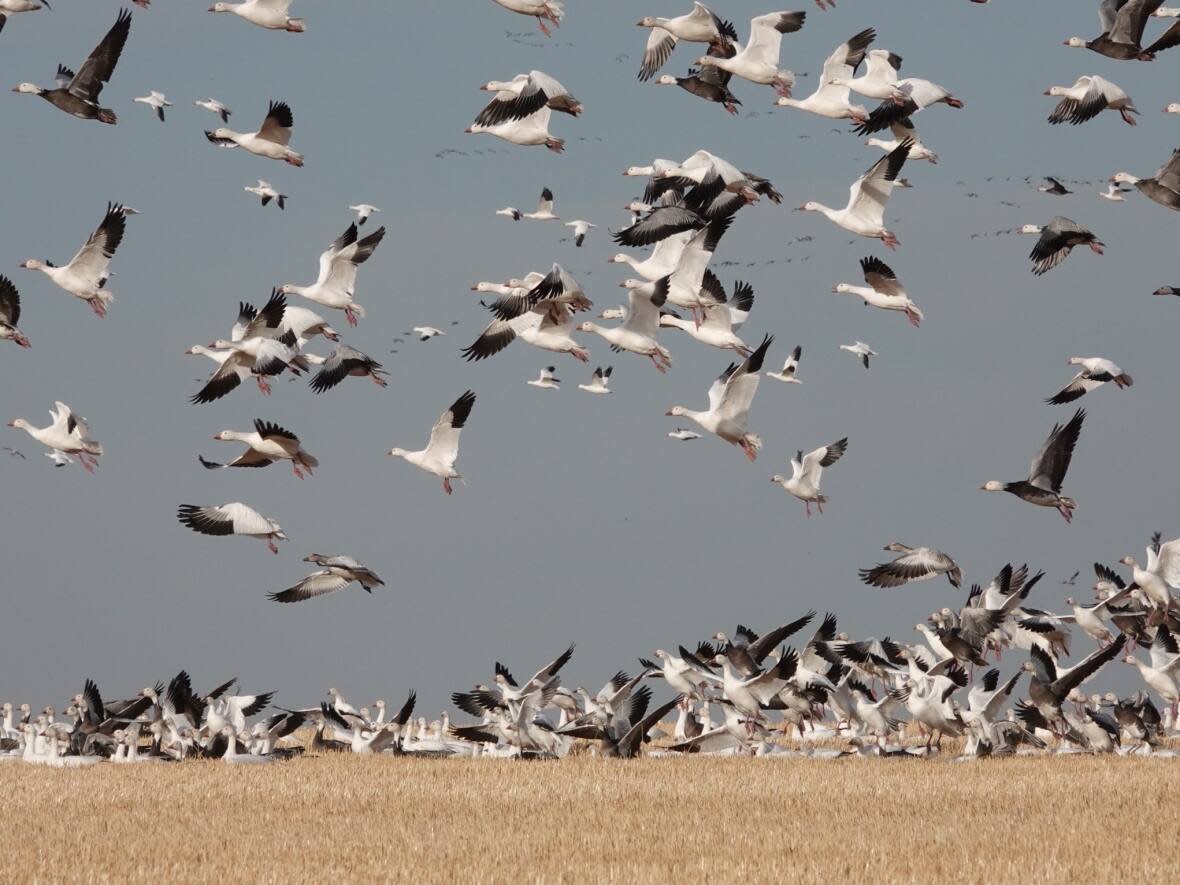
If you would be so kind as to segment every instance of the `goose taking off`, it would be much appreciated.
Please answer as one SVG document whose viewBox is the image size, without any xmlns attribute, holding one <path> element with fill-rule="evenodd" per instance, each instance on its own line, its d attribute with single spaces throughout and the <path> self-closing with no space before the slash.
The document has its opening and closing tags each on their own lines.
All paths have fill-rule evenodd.
<svg viewBox="0 0 1180 885">
<path fill-rule="evenodd" d="M 849 84 L 855 69 L 865 57 L 865 52 L 876 36 L 875 29 L 869 28 L 859 32 L 835 48 L 825 61 L 816 87 L 812 94 L 801 100 L 781 95 L 775 102 L 776 106 L 794 108 L 832 119 L 851 119 L 860 124 L 869 118 L 865 107 L 851 104 Z"/>
<path fill-rule="evenodd" d="M 536 18 L 539 29 L 548 37 L 551 33 L 544 22 L 550 21 L 555 27 L 559 27 L 564 16 L 564 0 L 492 0 L 498 5 L 512 12 Z"/>
<path fill-rule="evenodd" d="M 839 349 L 843 350 L 858 356 L 867 371 L 870 366 L 870 358 L 880 355 L 867 344 L 857 340 L 853 345 L 840 345 Z"/>
<path fill-rule="evenodd" d="M 1160 612 L 1165 612 L 1174 605 L 1171 588 L 1180 588 L 1180 538 L 1161 544 L 1162 533 L 1156 532 L 1152 537 L 1151 544 L 1146 550 L 1146 564 L 1142 569 L 1131 555 L 1121 558 L 1120 563 L 1132 569 L 1132 582 L 1138 586 L 1151 606 Z"/>
<path fill-rule="evenodd" d="M 750 37 L 746 45 L 731 58 L 708 54 L 697 59 L 697 64 L 702 70 L 707 67 L 716 67 L 756 84 L 773 86 L 780 96 L 789 97 L 796 78 L 792 72 L 778 69 L 782 35 L 799 31 L 803 26 L 806 13 L 801 12 L 774 12 L 754 17 L 750 23 Z"/>
<path fill-rule="evenodd" d="M 213 98 L 208 98 L 194 101 L 194 105 L 207 110 L 218 115 L 221 119 L 223 123 L 228 123 L 229 117 L 232 113 L 231 109 L 220 101 Z"/>
<path fill-rule="evenodd" d="M 153 90 L 147 96 L 135 97 L 133 101 L 138 103 L 142 103 L 153 108 L 160 122 L 165 122 L 165 115 L 164 108 L 174 106 L 167 99 L 164 93 Z"/>
<path fill-rule="evenodd" d="M 1057 405 L 1071 402 L 1094 390 L 1108 382 L 1114 382 L 1119 389 L 1133 386 L 1133 379 L 1112 361 L 1099 357 L 1070 357 L 1067 364 L 1080 366 L 1081 369 L 1062 390 L 1046 400 L 1047 403 Z"/>
<path fill-rule="evenodd" d="M 785 362 L 781 372 L 775 372 L 771 371 L 766 373 L 767 377 L 773 378 L 780 381 L 788 383 L 800 384 L 801 382 L 796 376 L 800 358 L 801 358 L 802 348 L 797 345 L 793 350 L 788 358 Z"/>
<path fill-rule="evenodd" d="M 305 24 L 303 18 L 291 18 L 288 14 L 292 0 L 245 0 L 240 3 L 216 2 L 207 11 L 214 13 L 231 13 L 253 24 L 265 29 L 282 30 L 294 33 L 305 32 Z"/>
<path fill-rule="evenodd" d="M 1041 449 L 1033 460 L 1027 480 L 1011 482 L 987 481 L 980 489 L 991 492 L 1008 492 L 1032 504 L 1039 506 L 1056 508 L 1067 522 L 1071 522 L 1076 503 L 1073 499 L 1061 495 L 1061 488 L 1086 415 L 1080 408 L 1066 425 L 1055 425 Z"/>
<path fill-rule="evenodd" d="M 1180 23 L 1174 24 L 1163 33 L 1160 38 L 1146 48 L 1141 47 L 1146 22 L 1154 15 L 1158 15 L 1163 0 L 1103 0 L 1099 8 L 1101 35 L 1089 41 L 1073 35 L 1064 41 L 1064 45 L 1079 48 L 1086 48 L 1112 59 L 1151 61 L 1156 53 L 1180 44 Z"/>
<path fill-rule="evenodd" d="M 259 179 L 256 186 L 246 186 L 242 189 L 246 192 L 254 194 L 261 198 L 261 204 L 264 208 L 272 199 L 276 200 L 278 206 L 280 210 L 284 210 L 287 195 L 279 193 L 269 182 Z"/>
<path fill-rule="evenodd" d="M 549 390 L 559 390 L 561 381 L 554 375 L 555 369 L 554 365 L 542 368 L 538 379 L 529 379 L 526 383 L 531 386 Z"/>
<path fill-rule="evenodd" d="M 93 473 L 97 464 L 97 458 L 103 456 L 103 446 L 97 441 L 90 438 L 89 426 L 85 419 L 75 416 L 70 407 L 61 401 L 56 401 L 54 410 L 49 411 L 54 422 L 43 428 L 36 428 L 23 418 L 18 418 L 8 423 L 9 427 L 25 430 L 31 437 L 51 450 L 67 455 L 76 455 L 88 473 Z"/>
<path fill-rule="evenodd" d="M 791 462 L 792 476 L 788 478 L 777 474 L 771 477 L 771 481 L 782 486 L 784 490 L 804 503 L 807 517 L 811 516 L 810 507 L 812 503 L 816 504 L 820 514 L 824 513 L 821 506 L 829 500 L 820 493 L 820 484 L 824 468 L 832 465 L 842 457 L 847 447 L 847 437 L 834 443 L 814 450 L 806 454 L 799 450 L 796 456 Z"/>
<path fill-rule="evenodd" d="M 1016 231 L 1021 234 L 1037 234 L 1039 238 L 1029 255 L 1033 263 L 1033 272 L 1037 275 L 1042 275 L 1065 260 L 1074 246 L 1085 245 L 1099 255 L 1103 254 L 1104 244 L 1091 232 L 1070 219 L 1060 216 L 1054 216 L 1044 227 L 1026 223 Z"/>
<path fill-rule="evenodd" d="M 1120 87 L 1097 75 L 1083 75 L 1070 87 L 1052 85 L 1044 94 L 1063 98 L 1048 117 L 1048 123 L 1055 125 L 1067 121 L 1072 125 L 1078 125 L 1092 119 L 1104 110 L 1117 110 L 1128 125 L 1135 126 L 1136 122 L 1131 114 L 1139 113 L 1132 100 Z"/>
<path fill-rule="evenodd" d="M 276 102 L 272 100 L 269 105 L 267 114 L 259 130 L 252 133 L 241 133 L 222 127 L 204 133 L 211 143 L 224 148 L 240 147 L 249 153 L 265 158 L 283 161 L 293 166 L 300 167 L 304 166 L 304 157 L 289 147 L 293 124 L 293 114 L 286 102 Z"/>
<path fill-rule="evenodd" d="M 200 463 L 208 469 L 231 467 L 265 467 L 279 460 L 290 460 L 295 476 L 304 479 L 304 469 L 309 477 L 320 462 L 302 448 L 299 438 L 294 434 L 273 423 L 255 419 L 253 432 L 225 430 L 214 435 L 213 440 L 245 443 L 248 448 L 244 453 L 226 464 L 215 463 L 198 456 Z"/>
<path fill-rule="evenodd" d="M 109 264 L 120 244 L 124 233 L 126 217 L 132 210 L 125 209 L 121 204 L 108 204 L 103 220 L 67 265 L 57 266 L 48 261 L 29 259 L 21 264 L 22 268 L 41 271 L 58 286 L 75 297 L 87 302 L 98 317 L 105 317 L 107 307 L 114 299 L 113 294 L 104 288 L 110 275 Z"/>
<path fill-rule="evenodd" d="M 913 141 L 906 140 L 890 153 L 877 161 L 851 185 L 848 205 L 842 209 L 834 209 L 817 202 L 810 201 L 799 207 L 799 211 L 815 211 L 821 213 L 836 225 L 861 236 L 880 239 L 890 250 L 900 244 L 895 235 L 884 227 L 884 210 L 897 178 L 908 156 Z"/>
<path fill-rule="evenodd" d="M 476 117 L 475 123 L 482 126 L 491 126 L 513 120 L 526 118 L 544 107 L 576 117 L 583 111 L 583 106 L 559 81 L 540 71 L 534 70 L 527 74 L 518 74 L 510 81 L 489 81 L 479 88 L 483 91 L 496 92 L 495 96 Z"/>
<path fill-rule="evenodd" d="M 19 13 L 39 10 L 43 7 L 50 8 L 48 2 L 37 3 L 32 0 L 0 0 L 0 31 L 2 31 L 7 21 L 8 16 Z"/>
<path fill-rule="evenodd" d="M 1119 172 L 1110 178 L 1111 184 L 1130 184 L 1154 202 L 1174 210 L 1180 210 L 1180 148 L 1174 150 L 1170 158 L 1156 173 L 1152 178 L 1138 178 L 1126 172 Z"/>
<path fill-rule="evenodd" d="M 860 264 L 867 287 L 854 286 L 846 283 L 839 283 L 832 287 L 833 293 L 846 293 L 856 295 L 862 299 L 866 305 L 888 310 L 904 312 L 911 325 L 918 328 L 924 315 L 908 296 L 904 288 L 890 267 L 875 257 L 861 258 Z"/>
<path fill-rule="evenodd" d="M 385 228 L 381 227 L 364 238 L 358 240 L 357 224 L 353 223 L 319 256 L 319 271 L 316 281 L 309 285 L 284 284 L 278 288 L 281 293 L 298 295 L 326 307 L 343 310 L 349 326 L 357 326 L 357 317 L 365 317 L 365 310 L 353 300 L 358 269 L 373 253 L 385 235 Z"/>
<path fill-rule="evenodd" d="M 312 562 L 323 567 L 321 570 L 308 575 L 293 586 L 283 591 L 268 594 L 267 599 L 282 603 L 293 603 L 333 593 L 343 589 L 353 582 L 357 582 L 370 595 L 374 586 L 384 586 L 383 580 L 375 573 L 350 556 L 341 555 L 327 556 L 313 553 L 304 558 L 304 562 Z"/>
<path fill-rule="evenodd" d="M 109 82 L 130 32 L 131 13 L 124 10 L 119 13 L 116 22 L 80 67 L 78 73 L 59 65 L 56 88 L 48 90 L 27 82 L 17 85 L 12 92 L 38 95 L 60 110 L 80 119 L 95 119 L 103 123 L 114 125 L 118 119 L 114 111 L 100 107 L 97 103 L 104 84 Z"/>
<path fill-rule="evenodd" d="M 233 502 L 218 506 L 181 505 L 178 509 L 178 521 L 196 532 L 213 536 L 240 535 L 264 540 L 273 554 L 279 553 L 275 540 L 289 540 L 280 525 L 241 502 Z"/>
<path fill-rule="evenodd" d="M 427 448 L 417 451 L 409 451 L 395 447 L 387 453 L 393 457 L 400 457 L 423 470 L 442 478 L 445 494 L 452 494 L 451 479 L 463 479 L 455 469 L 460 433 L 473 407 L 476 397 L 469 389 L 455 401 L 448 410 L 441 415 L 432 429 Z"/>
<path fill-rule="evenodd" d="M 597 225 L 583 220 L 573 220 L 575 221 L 565 222 L 564 226 L 573 228 L 575 247 L 582 247 L 587 233 Z"/>
<path fill-rule="evenodd" d="M 601 367 L 596 368 L 589 383 L 585 384 L 579 384 L 577 388 L 592 394 L 604 395 L 613 393 L 608 387 L 608 383 L 614 367 L 608 366 L 605 370 Z"/>
<path fill-rule="evenodd" d="M 0 275 L 0 340 L 10 340 L 23 348 L 31 347 L 29 340 L 18 328 L 21 310 L 20 297 L 15 285 L 6 276 Z"/>
<path fill-rule="evenodd" d="M 748 430 L 748 417 L 750 408 L 758 387 L 763 362 L 774 337 L 767 334 L 756 350 L 740 364 L 732 363 L 714 382 L 709 391 L 709 408 L 705 411 L 694 411 L 678 405 L 667 411 L 668 416 L 687 417 L 709 432 L 732 444 L 740 447 L 751 462 L 755 461 L 762 444 L 762 439 Z"/>
<path fill-rule="evenodd" d="M 900 553 L 898 557 L 890 562 L 859 571 L 859 578 L 868 585 L 883 588 L 893 588 L 945 574 L 952 586 L 958 588 L 962 581 L 962 570 L 951 557 L 940 551 L 926 547 L 913 548 L 899 542 L 892 542 L 884 547 L 885 551 Z"/>
<path fill-rule="evenodd" d="M 646 16 L 637 22 L 637 26 L 651 29 L 645 48 L 642 64 L 638 77 L 642 81 L 648 80 L 660 69 L 670 56 L 678 41 L 724 45 L 737 40 L 737 35 L 731 23 L 721 19 L 702 3 L 694 1 L 692 12 L 671 19 L 652 16 Z"/>
</svg>

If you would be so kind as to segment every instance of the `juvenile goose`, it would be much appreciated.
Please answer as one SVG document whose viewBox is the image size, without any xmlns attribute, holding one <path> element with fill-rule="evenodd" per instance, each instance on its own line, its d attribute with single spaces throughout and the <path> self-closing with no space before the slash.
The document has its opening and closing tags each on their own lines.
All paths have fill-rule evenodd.
<svg viewBox="0 0 1180 885">
<path fill-rule="evenodd" d="M 372 594 L 372 588 L 385 585 L 379 576 L 350 556 L 341 555 L 327 556 L 313 553 L 304 558 L 304 562 L 312 562 L 323 567 L 322 570 L 310 574 L 288 589 L 266 595 L 269 600 L 284 603 L 291 603 L 337 592 L 355 581 L 368 593 Z"/>
<path fill-rule="evenodd" d="M 554 375 L 555 369 L 554 365 L 542 368 L 538 379 L 529 379 L 526 383 L 531 386 L 549 390 L 559 390 L 561 381 Z"/>
<path fill-rule="evenodd" d="M 865 343 L 857 340 L 853 345 L 839 345 L 840 349 L 858 356 L 867 371 L 870 366 L 869 358 L 880 355 Z"/>
<path fill-rule="evenodd" d="M 991 492 L 1008 492 L 1034 505 L 1056 508 L 1067 522 L 1071 522 L 1076 503 L 1073 499 L 1061 495 L 1061 487 L 1066 473 L 1086 415 L 1080 408 L 1066 425 L 1055 425 L 1041 449 L 1033 460 L 1027 480 L 1011 482 L 987 481 L 980 489 Z"/>
<path fill-rule="evenodd" d="M 945 574 L 953 587 L 960 587 L 962 580 L 962 570 L 950 556 L 940 551 L 926 547 L 913 548 L 899 542 L 892 542 L 884 547 L 885 551 L 896 552 L 902 554 L 889 563 L 883 563 L 868 569 L 863 569 L 858 573 L 861 580 L 871 586 L 885 588 L 899 587 L 912 582 L 921 581 Z"/>
<path fill-rule="evenodd" d="M 75 297 L 87 302 L 98 317 L 105 317 L 107 307 L 114 299 L 113 294 L 104 287 L 110 275 L 109 264 L 120 244 L 124 234 L 126 215 L 130 212 L 121 205 L 109 203 L 104 218 L 86 242 L 65 266 L 57 266 L 47 260 L 28 259 L 20 265 L 26 269 L 39 270 L 51 279 L 55 284 Z"/>
<path fill-rule="evenodd" d="M 153 108 L 160 122 L 165 122 L 165 115 L 164 108 L 174 106 L 167 99 L 164 93 L 153 90 L 146 96 L 136 97 L 132 100 L 138 103 L 142 103 Z"/>
<path fill-rule="evenodd" d="M 0 275 L 0 340 L 10 340 L 23 348 L 27 348 L 31 346 L 27 337 L 18 328 L 21 310 L 20 297 L 15 285 L 5 276 Z"/>
<path fill-rule="evenodd" d="M 447 495 L 453 494 L 450 479 L 463 479 L 455 469 L 460 433 L 473 407 L 476 397 L 469 389 L 455 401 L 439 418 L 432 429 L 427 448 L 417 451 L 409 451 L 399 448 L 393 448 L 387 453 L 393 457 L 400 457 L 423 470 L 442 478 L 443 488 Z"/>
<path fill-rule="evenodd" d="M 1180 148 L 1177 148 L 1167 162 L 1150 178 L 1138 178 L 1124 171 L 1116 173 L 1110 180 L 1114 184 L 1130 184 L 1154 202 L 1174 210 L 1180 210 Z"/>
<path fill-rule="evenodd" d="M 493 0 L 496 4 L 512 12 L 536 18 L 539 29 L 548 37 L 551 33 L 544 22 L 550 21 L 555 27 L 559 27 L 564 16 L 564 5 L 563 0 Z"/>
<path fill-rule="evenodd" d="M 774 12 L 754 17 L 750 22 L 750 36 L 748 42 L 731 59 L 710 54 L 697 58 L 697 64 L 702 70 L 707 67 L 716 67 L 757 84 L 773 86 L 780 96 L 789 97 L 796 78 L 791 71 L 779 69 L 782 34 L 798 32 L 803 26 L 806 13 L 801 12 Z"/>
<path fill-rule="evenodd" d="M 231 467 L 265 467 L 279 460 L 290 460 L 295 476 L 304 479 L 304 469 L 309 477 L 320 462 L 302 448 L 299 438 L 294 434 L 273 423 L 255 419 L 253 432 L 224 430 L 214 435 L 213 440 L 246 443 L 247 451 L 230 462 L 223 464 L 208 461 L 199 455 L 199 462 L 208 469 Z"/>
<path fill-rule="evenodd" d="M 609 380 L 614 368 L 608 365 L 605 370 L 601 367 L 596 367 L 590 382 L 586 384 L 579 384 L 578 389 L 597 395 L 604 395 L 613 393 L 608 386 Z"/>
<path fill-rule="evenodd" d="M 1039 235 L 1038 241 L 1033 248 L 1029 256 L 1033 263 L 1033 273 L 1040 276 L 1064 261 L 1075 246 L 1085 245 L 1098 254 L 1102 256 L 1104 245 L 1094 233 L 1082 227 L 1070 219 L 1060 216 L 1055 216 L 1044 226 L 1025 224 L 1018 229 L 1017 233 Z"/>
<path fill-rule="evenodd" d="M 320 256 L 318 262 L 318 274 L 315 282 L 305 286 L 287 283 L 279 287 L 281 294 L 295 294 L 326 307 L 343 310 L 349 326 L 357 326 L 357 317 L 365 317 L 365 309 L 353 301 L 358 269 L 373 253 L 385 235 L 385 228 L 381 227 L 366 237 L 358 240 L 357 225 L 353 222 Z"/>
<path fill-rule="evenodd" d="M 490 126 L 527 117 L 544 107 L 577 117 L 583 110 L 583 105 L 557 80 L 537 69 L 527 74 L 518 74 L 510 81 L 489 81 L 479 88 L 484 91 L 497 93 L 475 119 L 475 123 L 484 126 Z"/>
<path fill-rule="evenodd" d="M 1076 365 L 1082 368 L 1062 390 L 1046 400 L 1047 403 L 1056 405 L 1071 402 L 1109 382 L 1113 382 L 1120 389 L 1132 386 L 1134 380 L 1111 361 L 1100 357 L 1070 357 L 1067 365 Z"/>
<path fill-rule="evenodd" d="M 67 455 L 76 455 L 88 473 L 93 473 L 99 457 L 103 455 L 103 446 L 97 441 L 90 438 L 89 426 L 85 419 L 75 416 L 69 406 L 58 400 L 50 413 L 54 422 L 43 428 L 36 428 L 23 418 L 18 418 L 7 423 L 9 427 L 25 430 L 31 437 L 53 451 Z"/>
<path fill-rule="evenodd" d="M 221 119 L 223 123 L 228 123 L 229 117 L 232 113 L 231 109 L 220 101 L 213 98 L 207 98 L 194 101 L 194 105 L 207 110 L 218 115 Z"/>
<path fill-rule="evenodd" d="M 264 208 L 272 199 L 276 200 L 278 206 L 281 210 L 285 210 L 285 202 L 288 197 L 278 192 L 269 182 L 259 179 L 256 186 L 246 186 L 242 189 L 246 192 L 255 194 L 261 198 L 261 204 Z"/>
<path fill-rule="evenodd" d="M 781 95 L 775 102 L 776 106 L 794 108 L 832 119 L 851 119 L 859 124 L 868 118 L 867 110 L 863 106 L 851 104 L 848 82 L 853 76 L 854 70 L 863 60 L 867 48 L 876 37 L 875 29 L 869 28 L 856 34 L 835 48 L 825 61 L 816 88 L 811 95 L 801 100 Z"/>
<path fill-rule="evenodd" d="M 1117 110 L 1128 125 L 1135 126 L 1136 122 L 1131 115 L 1139 113 L 1132 100 L 1120 87 L 1097 75 L 1083 75 L 1076 80 L 1072 87 L 1052 86 L 1043 93 L 1048 96 L 1061 96 L 1062 100 L 1048 117 L 1049 123 L 1054 125 L 1067 121 L 1072 125 L 1078 125 L 1092 119 L 1104 110 Z"/>
<path fill-rule="evenodd" d="M 908 156 L 913 143 L 907 139 L 890 153 L 876 162 L 851 185 L 848 204 L 844 209 L 834 209 L 817 202 L 810 201 L 799 207 L 799 211 L 815 211 L 821 213 L 835 224 L 857 235 L 880 239 L 890 250 L 900 244 L 895 235 L 884 226 L 884 210 L 897 178 Z"/>
<path fill-rule="evenodd" d="M 320 365 L 320 371 L 310 380 L 309 385 L 315 394 L 319 394 L 336 386 L 347 377 L 370 377 L 373 382 L 380 387 L 385 387 L 389 384 L 384 378 L 389 374 L 379 363 L 360 351 L 346 345 L 338 345 L 326 359 L 309 354 L 304 356 L 309 363 Z"/>
<path fill-rule="evenodd" d="M 796 376 L 800 358 L 801 358 L 802 348 L 797 345 L 793 350 L 788 358 L 785 362 L 781 372 L 767 372 L 767 377 L 773 378 L 780 381 L 788 383 L 800 384 L 801 382 Z"/>
<path fill-rule="evenodd" d="M 293 114 L 286 102 L 276 102 L 272 100 L 269 105 L 267 114 L 259 130 L 252 133 L 241 133 L 222 127 L 204 133 L 211 143 L 224 148 L 240 147 L 249 153 L 265 158 L 283 161 L 293 166 L 300 167 L 304 166 L 304 156 L 289 147 L 293 125 Z"/>
<path fill-rule="evenodd" d="M 918 328 L 924 315 L 908 296 L 904 288 L 890 267 L 875 257 L 861 258 L 860 264 L 867 287 L 863 287 L 842 283 L 835 284 L 832 289 L 833 293 L 845 293 L 857 295 L 864 301 L 865 305 L 887 310 L 904 312 L 911 325 Z"/>
<path fill-rule="evenodd" d="M 669 58 L 678 41 L 701 43 L 716 45 L 726 45 L 738 39 L 732 23 L 722 20 L 703 3 L 694 2 L 692 12 L 672 18 L 645 16 L 637 22 L 637 26 L 651 29 L 646 45 L 638 79 L 642 81 L 649 80 Z"/>
<path fill-rule="evenodd" d="M 784 490 L 804 503 L 807 517 L 811 516 L 811 503 L 816 504 L 820 514 L 824 513 L 821 506 L 829 500 L 819 492 L 823 469 L 837 462 L 846 451 L 847 441 L 846 437 L 832 444 L 821 447 L 806 454 L 799 450 L 796 456 L 791 462 L 792 476 L 788 478 L 777 474 L 771 477 L 771 481 L 782 486 Z"/>
<path fill-rule="evenodd" d="M 288 15 L 292 0 L 245 0 L 240 3 L 216 2 L 207 10 L 213 13 L 231 13 L 253 24 L 265 29 L 282 30 L 294 33 L 305 32 L 305 21 L 300 18 L 293 18 Z"/>
<path fill-rule="evenodd" d="M 654 81 L 654 85 L 671 85 L 678 86 L 690 94 L 711 102 L 721 104 L 728 113 L 736 116 L 742 103 L 729 89 L 729 83 L 732 77 L 730 72 L 715 66 L 707 66 L 701 69 L 691 67 L 685 76 L 681 77 L 662 75 Z M 732 42 L 709 44 L 707 55 L 730 59 L 738 52 Z"/>
</svg>

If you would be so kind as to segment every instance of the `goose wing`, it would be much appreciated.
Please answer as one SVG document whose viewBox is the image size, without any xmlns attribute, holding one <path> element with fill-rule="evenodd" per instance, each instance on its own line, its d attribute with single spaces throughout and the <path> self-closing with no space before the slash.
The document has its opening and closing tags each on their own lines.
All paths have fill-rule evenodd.
<svg viewBox="0 0 1180 885">
<path fill-rule="evenodd" d="M 804 455 L 802 462 L 804 480 L 814 488 L 819 489 L 823 468 L 830 466 L 840 459 L 846 450 L 847 444 L 847 438 L 845 437 L 832 444 L 818 448 Z"/>
<path fill-rule="evenodd" d="M 115 23 L 72 78 L 67 88 L 72 95 L 90 103 L 96 103 L 104 84 L 109 81 L 129 35 L 131 20 L 131 13 L 123 9 L 119 14 Z"/>
<path fill-rule="evenodd" d="M 14 284 L 6 277 L 0 274 L 0 323 L 5 323 L 14 327 L 18 325 L 21 311 L 20 296 Z"/>
<path fill-rule="evenodd" d="M 122 205 L 108 203 L 106 214 L 100 224 L 90 236 L 86 242 L 70 261 L 70 267 L 77 273 L 97 282 L 104 278 L 110 261 L 120 244 L 124 234 L 126 218 Z"/>
<path fill-rule="evenodd" d="M 860 262 L 865 281 L 871 288 L 880 293 L 892 297 L 904 297 L 906 293 L 892 269 L 878 258 L 872 257 L 862 258 Z"/>
<path fill-rule="evenodd" d="M 880 159 L 850 187 L 849 210 L 872 224 L 884 225 L 884 209 L 893 188 L 893 184 L 905 162 L 913 145 L 912 139 L 906 139 L 895 149 Z"/>
<path fill-rule="evenodd" d="M 1029 484 L 1041 489 L 1059 493 L 1086 415 L 1085 410 L 1079 409 L 1066 425 L 1056 424 L 1031 464 L 1029 474 Z"/>
<path fill-rule="evenodd" d="M 284 146 L 288 145 L 291 137 L 293 124 L 293 115 L 289 106 L 284 102 L 270 101 L 267 114 L 257 134 L 259 138 Z"/>
<path fill-rule="evenodd" d="M 432 429 L 427 449 L 434 458 L 452 464 L 457 457 L 460 432 L 464 426 L 474 404 L 476 396 L 472 391 L 468 390 L 457 399 L 440 417 Z"/>
<path fill-rule="evenodd" d="M 215 536 L 224 536 L 236 534 L 265 535 L 272 533 L 273 529 L 270 521 L 248 506 L 239 502 L 232 502 L 218 506 L 181 505 L 178 509 L 178 518 L 180 522 L 196 532 Z"/>
<path fill-rule="evenodd" d="M 334 593 L 346 587 L 351 580 L 325 569 L 307 576 L 291 587 L 283 591 L 268 594 L 268 599 L 278 602 L 287 603 L 297 602 L 323 595 Z"/>
</svg>

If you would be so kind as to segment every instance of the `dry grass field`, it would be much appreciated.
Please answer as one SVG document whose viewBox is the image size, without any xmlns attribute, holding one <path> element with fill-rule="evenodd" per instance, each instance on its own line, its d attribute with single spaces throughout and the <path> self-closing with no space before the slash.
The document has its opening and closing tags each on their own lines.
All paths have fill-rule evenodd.
<svg viewBox="0 0 1180 885">
<path fill-rule="evenodd" d="M 256 767 L 231 767 L 215 761 L 55 771 L 16 763 L 0 766 L 5 805 L 0 840 L 5 881 L 354 881 L 363 878 L 445 881 L 802 881 L 1136 882 L 1175 876 L 1180 867 L 1180 768 L 1168 760 L 1077 757 L 1007 759 L 958 764 L 948 760 L 651 759 L 626 762 L 584 758 L 528 763 L 499 760 L 421 760 L 343 756 Z"/>
</svg>

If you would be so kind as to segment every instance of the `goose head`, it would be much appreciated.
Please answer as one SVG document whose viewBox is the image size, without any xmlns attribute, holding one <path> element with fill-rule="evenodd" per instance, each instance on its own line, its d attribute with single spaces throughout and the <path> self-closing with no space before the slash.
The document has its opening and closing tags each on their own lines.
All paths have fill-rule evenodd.
<svg viewBox="0 0 1180 885">
<path fill-rule="evenodd" d="M 832 292 L 840 294 L 850 293 L 853 288 L 850 284 L 842 283 L 838 283 L 832 287 Z"/>
<path fill-rule="evenodd" d="M 7 426 L 18 429 L 29 429 L 30 425 L 24 418 L 17 418 L 7 423 Z"/>
<path fill-rule="evenodd" d="M 208 12 L 214 13 L 229 12 L 233 10 L 233 5 L 225 2 L 217 2 L 208 8 Z"/>
<path fill-rule="evenodd" d="M 781 484 L 786 482 L 786 477 L 779 474 L 776 474 L 771 477 L 771 482 L 777 484 Z"/>
<path fill-rule="evenodd" d="M 386 454 L 391 457 L 399 457 L 404 458 L 408 453 L 408 451 L 400 448 L 394 447 Z"/>
<path fill-rule="evenodd" d="M 987 481 L 979 488 L 982 490 L 992 492 L 1004 491 L 1004 483 L 997 481 Z"/>
<path fill-rule="evenodd" d="M 1180 295 L 1180 289 L 1170 286 L 1162 286 L 1152 294 L 1159 296 L 1176 295 Z"/>
<path fill-rule="evenodd" d="M 1132 568 L 1135 568 L 1137 564 L 1133 556 L 1125 556 L 1119 560 L 1119 563 Z"/>
<path fill-rule="evenodd" d="M 654 175 L 654 167 L 650 166 L 629 166 L 623 173 L 624 176 L 639 177 L 644 177 Z"/>
<path fill-rule="evenodd" d="M 212 439 L 219 441 L 231 441 L 237 438 L 239 434 L 237 432 L 230 430 L 224 430 L 213 435 Z"/>
<path fill-rule="evenodd" d="M 1110 177 L 1109 182 L 1117 184 L 1126 184 L 1133 185 L 1137 184 L 1140 180 L 1138 177 L 1134 176 L 1127 172 L 1123 171 L 1119 171 Z"/>
<path fill-rule="evenodd" d="M 43 88 L 28 82 L 22 82 L 12 89 L 11 92 L 18 93 L 40 95 L 46 91 Z"/>
<path fill-rule="evenodd" d="M 233 134 L 232 131 L 224 127 L 219 127 L 208 133 L 214 140 L 224 140 L 231 139 Z"/>
<path fill-rule="evenodd" d="M 1048 88 L 1043 94 L 1047 96 L 1063 96 L 1067 95 L 1069 91 L 1068 87 L 1054 85 Z"/>
<path fill-rule="evenodd" d="M 1167 105 L 1164 110 L 1165 113 L 1180 114 L 1180 102 L 1174 102 Z"/>
<path fill-rule="evenodd" d="M 1075 36 L 1070 36 L 1067 40 L 1063 41 L 1063 45 L 1078 48 L 1087 48 L 1087 41 L 1082 38 Z"/>
<path fill-rule="evenodd" d="M 678 417 L 687 415 L 687 411 L 685 407 L 679 405 L 675 405 L 666 412 L 666 416 L 674 416 Z"/>
<path fill-rule="evenodd" d="M 29 269 L 36 270 L 52 266 L 48 261 L 43 261 L 33 258 L 24 261 L 19 266 L 24 269 Z"/>
<path fill-rule="evenodd" d="M 795 211 L 820 211 L 820 204 L 814 201 L 809 201 L 798 207 Z"/>
<path fill-rule="evenodd" d="M 661 75 L 658 79 L 654 81 L 654 85 L 679 85 L 676 77 L 669 75 Z"/>
<path fill-rule="evenodd" d="M 600 328 L 597 324 L 587 321 L 579 324 L 576 328 L 577 331 L 591 333 L 595 332 Z"/>
<path fill-rule="evenodd" d="M 651 28 L 658 27 L 662 20 L 657 17 L 651 16 L 645 16 L 637 22 L 637 26 Z"/>
</svg>

